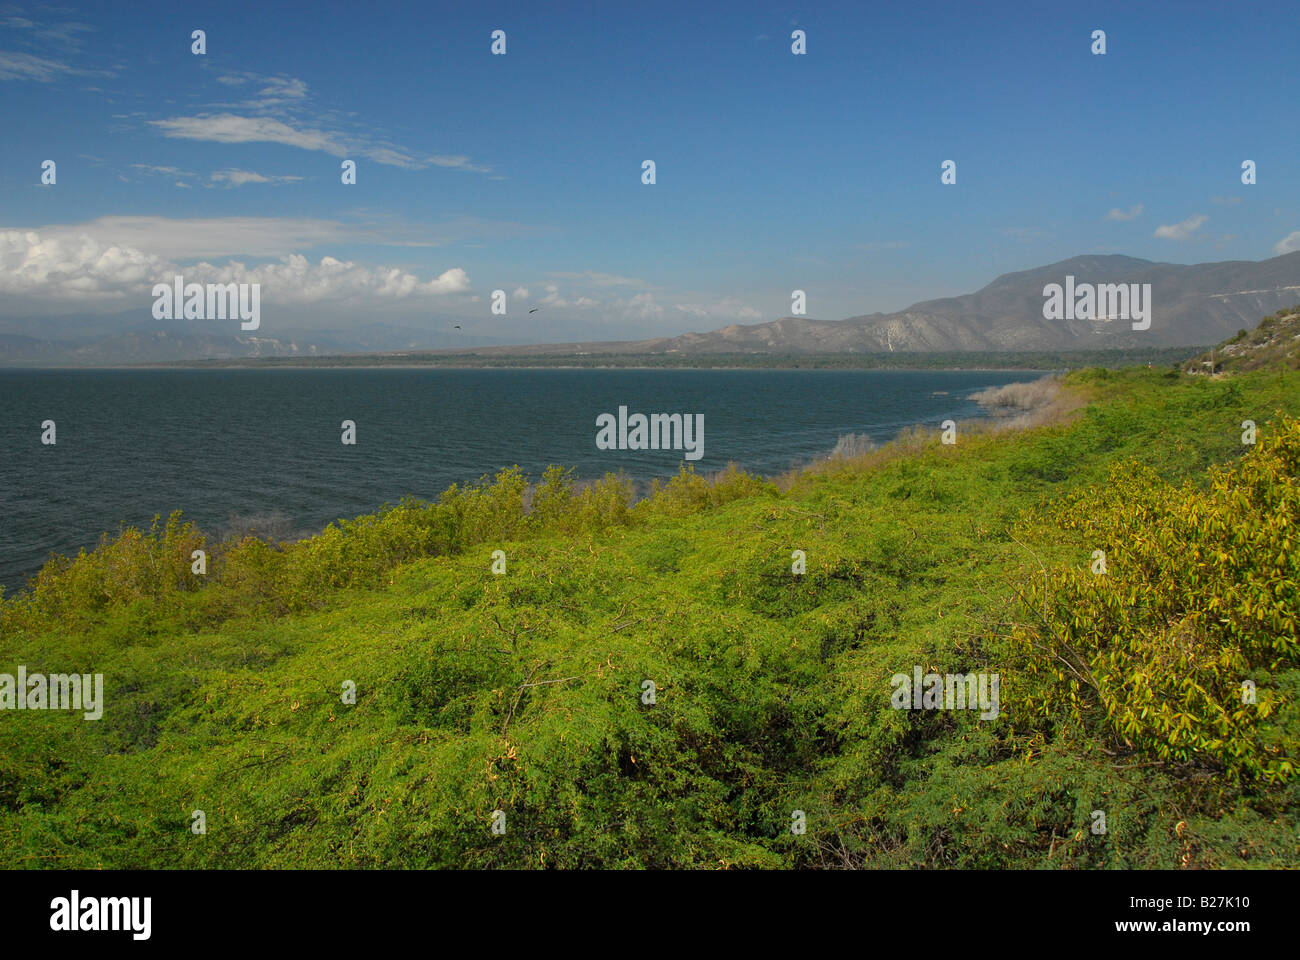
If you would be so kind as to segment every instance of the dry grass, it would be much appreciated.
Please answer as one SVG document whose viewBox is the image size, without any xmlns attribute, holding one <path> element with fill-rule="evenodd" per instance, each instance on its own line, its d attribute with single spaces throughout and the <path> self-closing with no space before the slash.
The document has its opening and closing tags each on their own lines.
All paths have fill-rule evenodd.
<svg viewBox="0 0 1300 960">
<path fill-rule="evenodd" d="M 1059 388 L 1059 377 L 1045 377 L 1035 381 L 1010 383 L 1000 387 L 992 387 L 971 394 L 970 398 L 986 409 L 997 414 L 1016 411 L 1024 412 L 1040 408 L 1050 403 L 1055 398 Z"/>
<path fill-rule="evenodd" d="M 306 530 L 298 527 L 289 515 L 278 509 L 260 514 L 240 514 L 232 511 L 225 522 L 218 528 L 217 542 L 234 544 L 251 535 L 272 545 L 290 543 L 313 536 L 318 531 Z"/>
<path fill-rule="evenodd" d="M 1060 376 L 1050 375 L 1034 381 L 1008 384 L 999 388 L 992 388 L 973 394 L 971 398 L 994 414 L 994 419 L 986 422 L 989 432 L 999 432 L 1010 429 L 1021 430 L 1061 422 L 1072 412 L 1084 404 L 1086 399 L 1073 391 L 1063 390 Z"/>
<path fill-rule="evenodd" d="M 877 444 L 866 434 L 850 434 L 839 436 L 836 446 L 829 456 L 833 459 L 843 459 L 860 457 L 877 449 Z"/>
<path fill-rule="evenodd" d="M 971 398 L 993 413 L 993 417 L 961 422 L 958 426 L 958 437 L 967 437 L 999 433 L 1009 430 L 1024 430 L 1065 422 L 1073 412 L 1086 404 L 1087 398 L 1078 391 L 1063 389 L 1060 376 L 1048 375 L 1037 380 L 978 391 Z M 889 444 L 854 450 L 859 435 L 843 436 L 830 456 L 793 469 L 773 480 L 783 493 L 820 475 L 868 472 L 894 460 L 914 455 L 924 449 L 937 447 L 944 452 L 958 452 L 960 445 L 940 446 L 938 430 L 921 424 L 903 429 Z"/>
</svg>

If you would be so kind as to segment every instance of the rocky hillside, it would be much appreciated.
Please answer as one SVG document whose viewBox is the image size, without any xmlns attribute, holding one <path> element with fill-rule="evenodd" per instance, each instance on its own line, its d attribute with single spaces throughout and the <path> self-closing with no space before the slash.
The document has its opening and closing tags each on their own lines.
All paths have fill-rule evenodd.
<svg viewBox="0 0 1300 960">
<path fill-rule="evenodd" d="M 1184 368 L 1188 373 L 1201 374 L 1248 371 L 1268 366 L 1283 365 L 1293 369 L 1300 369 L 1300 304 L 1265 317 L 1252 331 L 1239 330 L 1237 334 L 1217 346 L 1189 361 Z"/>
</svg>

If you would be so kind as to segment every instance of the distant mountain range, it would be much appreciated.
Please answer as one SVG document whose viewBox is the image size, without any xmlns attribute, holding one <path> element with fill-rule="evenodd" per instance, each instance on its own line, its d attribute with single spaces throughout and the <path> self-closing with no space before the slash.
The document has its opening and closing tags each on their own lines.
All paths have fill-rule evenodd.
<svg viewBox="0 0 1300 960">
<path fill-rule="evenodd" d="M 1300 302 L 1300 251 L 1264 261 L 1234 261 L 1188 265 L 1160 263 L 1118 255 L 1078 257 L 1031 270 L 1002 275 L 976 293 L 918 303 L 896 313 L 875 313 L 832 322 L 791 316 L 752 325 L 731 325 L 706 333 L 688 333 L 676 337 L 614 343 L 580 343 L 484 348 L 474 353 L 692 353 L 838 354 L 842 353 L 1087 350 L 1158 346 L 1204 345 L 1220 341 L 1241 329 L 1253 329 L 1261 317 Z M 1136 332 L 1125 320 L 1045 320 L 1043 288 L 1050 283 L 1064 284 L 1068 275 L 1078 284 L 1151 284 L 1151 328 Z"/>
<path fill-rule="evenodd" d="M 1002 275 L 976 293 L 918 303 L 899 312 L 863 315 L 833 322 L 792 316 L 764 323 L 726 326 L 711 332 L 645 340 L 473 346 L 467 337 L 380 323 L 360 324 L 343 331 L 298 331 L 274 337 L 210 334 L 210 328 L 192 321 L 168 326 L 131 316 L 132 329 L 107 336 L 95 334 L 105 326 L 104 319 L 60 318 L 40 323 L 44 338 L 18 334 L 12 321 L 0 326 L 0 364 L 106 366 L 268 357 L 317 357 L 325 355 L 398 352 L 408 361 L 414 352 L 491 355 L 615 354 L 840 354 L 901 352 L 1066 351 L 1211 344 L 1225 339 L 1240 329 L 1253 329 L 1263 315 L 1300 303 L 1300 251 L 1266 260 L 1177 265 L 1117 255 L 1082 256 L 1030 270 Z M 1048 283 L 1064 284 L 1068 275 L 1078 284 L 1151 284 L 1151 328 L 1135 332 L 1127 320 L 1044 319 L 1044 288 Z"/>
<path fill-rule="evenodd" d="M 189 320 L 158 321 L 149 316 L 142 322 L 136 312 L 92 317 L 72 316 L 0 321 L 0 366 L 123 366 L 278 357 L 304 357 L 413 349 L 468 349 L 470 344 L 501 343 L 501 338 L 471 338 L 450 332 L 421 330 L 399 324 L 373 321 L 343 330 L 325 330 L 290 327 L 271 337 L 269 324 L 256 332 L 214 334 L 212 322 Z M 470 323 L 469 318 L 439 317 L 438 323 Z M 40 328 L 42 337 L 16 332 Z M 106 328 L 117 332 L 105 335 Z"/>
</svg>

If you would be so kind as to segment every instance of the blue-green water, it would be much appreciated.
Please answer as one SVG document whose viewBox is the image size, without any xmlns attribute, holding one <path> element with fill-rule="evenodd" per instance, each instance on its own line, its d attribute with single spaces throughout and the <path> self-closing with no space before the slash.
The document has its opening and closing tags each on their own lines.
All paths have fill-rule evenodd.
<svg viewBox="0 0 1300 960">
<path fill-rule="evenodd" d="M 980 388 L 1039 377 L 1033 372 L 680 370 L 287 370 L 193 371 L 0 371 L 0 582 L 13 591 L 53 552 L 73 553 L 125 525 L 148 525 L 153 516 L 178 510 L 211 534 L 241 518 L 275 516 L 279 527 L 310 534 L 334 519 L 365 513 L 407 494 L 432 499 L 453 482 L 463 483 L 516 463 L 535 479 L 552 462 L 574 467 L 582 479 L 622 470 L 639 482 L 676 473 L 684 457 L 680 450 L 597 450 L 596 417 L 604 412 L 704 414 L 704 456 L 693 464 L 698 473 L 722 469 L 730 462 L 769 476 L 831 452 L 841 434 L 859 433 L 884 442 L 905 426 L 981 415 L 969 394 Z M 342 445 L 340 423 L 348 418 L 357 424 L 356 446 Z M 41 423 L 55 420 L 57 443 L 43 446 Z"/>
</svg>

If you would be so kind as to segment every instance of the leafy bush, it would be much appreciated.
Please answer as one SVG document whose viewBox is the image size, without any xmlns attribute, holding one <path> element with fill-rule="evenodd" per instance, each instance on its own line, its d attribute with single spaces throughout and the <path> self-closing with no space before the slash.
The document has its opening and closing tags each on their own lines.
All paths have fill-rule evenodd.
<svg viewBox="0 0 1300 960">
<path fill-rule="evenodd" d="M 641 514 L 683 516 L 714 508 L 738 499 L 762 495 L 775 496 L 778 492 L 775 486 L 759 477 L 740 470 L 734 463 L 729 463 L 726 469 L 712 478 L 706 478 L 695 473 L 693 466 L 683 464 L 678 474 L 663 484 L 657 478 L 653 483 L 651 496 L 637 507 Z"/>
<path fill-rule="evenodd" d="M 1062 528 L 1080 533 L 1083 545 L 1105 551 L 1106 574 L 1071 569 L 1032 579 L 1023 594 L 1023 622 L 1012 632 L 1031 682 L 1023 693 L 1030 714 L 1051 723 L 1069 720 L 1107 729 L 1118 746 L 1144 752 L 1170 764 L 1201 764 L 1223 769 L 1234 780 L 1284 782 L 1295 773 L 1300 741 L 1295 734 L 1296 701 L 1284 691 L 1300 668 L 1300 483 L 1300 422 L 1284 417 L 1275 431 L 1234 467 L 1211 469 L 1206 490 L 1190 482 L 1176 487 L 1161 480 L 1153 470 L 1128 461 L 1114 466 L 1106 486 L 1088 488 L 1064 499 L 1050 514 Z M 1258 685 L 1257 703 L 1243 692 L 1246 680 Z"/>
<path fill-rule="evenodd" d="M 46 623 L 65 621 L 76 622 L 112 606 L 124 605 L 145 598 L 160 600 L 197 589 L 198 583 L 191 574 L 191 553 L 206 548 L 206 538 L 189 522 L 182 522 L 176 511 L 160 526 L 161 517 L 156 515 L 148 533 L 129 527 L 112 539 L 105 533 L 98 547 L 89 552 L 81 550 L 75 558 L 53 557 L 34 577 L 26 594 L 11 599 L 12 613 Z"/>
</svg>

